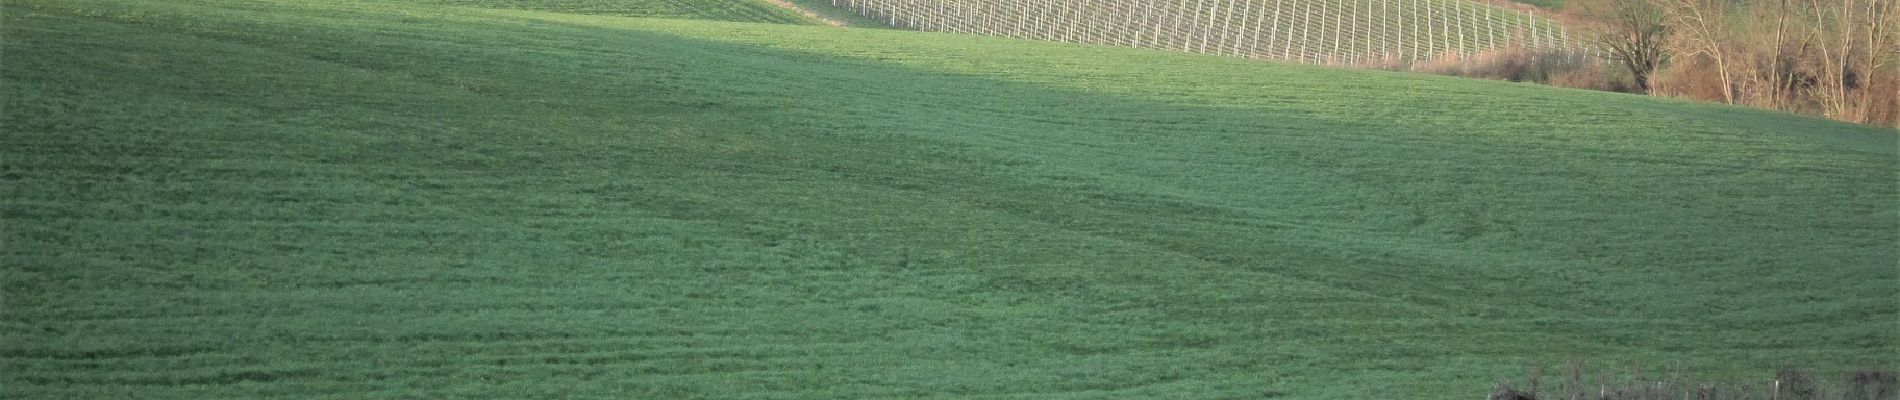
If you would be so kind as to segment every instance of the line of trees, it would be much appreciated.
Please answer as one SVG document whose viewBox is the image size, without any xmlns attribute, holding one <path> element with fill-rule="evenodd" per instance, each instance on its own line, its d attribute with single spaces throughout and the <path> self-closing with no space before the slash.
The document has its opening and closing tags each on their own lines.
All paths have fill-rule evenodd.
<svg viewBox="0 0 1900 400">
<path fill-rule="evenodd" d="M 1572 0 L 1568 9 L 1593 32 L 1588 39 L 1600 49 L 1603 57 L 1628 74 L 1633 92 L 1678 96 L 1819 115 L 1839 120 L 1887 126 L 1900 126 L 1900 0 Z"/>
</svg>

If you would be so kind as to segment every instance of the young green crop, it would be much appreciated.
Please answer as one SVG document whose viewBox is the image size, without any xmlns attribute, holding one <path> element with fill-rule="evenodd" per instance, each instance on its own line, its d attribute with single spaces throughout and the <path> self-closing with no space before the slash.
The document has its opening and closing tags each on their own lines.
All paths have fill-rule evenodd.
<svg viewBox="0 0 1900 400">
<path fill-rule="evenodd" d="M 1472 398 L 1531 358 L 1587 357 L 1601 365 L 1656 364 L 1711 378 L 1754 378 L 1783 363 L 1833 370 L 1892 362 L 1898 312 L 1896 135 L 1891 132 L 1764 111 L 1506 83 L 1253 62 L 1238 59 L 901 31 L 610 17 L 353 0 L 0 0 L 0 378 L 0 398 L 1261 398 Z"/>
</svg>

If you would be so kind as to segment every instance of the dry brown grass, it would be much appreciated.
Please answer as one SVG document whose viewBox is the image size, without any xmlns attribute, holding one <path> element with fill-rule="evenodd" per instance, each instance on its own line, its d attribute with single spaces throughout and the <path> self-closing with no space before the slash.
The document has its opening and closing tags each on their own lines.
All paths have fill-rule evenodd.
<svg viewBox="0 0 1900 400">
<path fill-rule="evenodd" d="M 1872 369 L 1851 371 L 1841 374 L 1838 379 L 1824 379 L 1808 369 L 1783 368 L 1759 380 L 1725 382 L 1695 379 L 1678 372 L 1656 374 L 1636 366 L 1621 374 L 1608 371 L 1587 372 L 1583 362 L 1572 360 L 1563 365 L 1562 380 L 1554 385 L 1543 385 L 1544 374 L 1542 363 L 1531 363 L 1520 387 L 1508 379 L 1501 379 L 1487 396 L 1487 400 L 1900 400 L 1900 372 Z"/>
</svg>

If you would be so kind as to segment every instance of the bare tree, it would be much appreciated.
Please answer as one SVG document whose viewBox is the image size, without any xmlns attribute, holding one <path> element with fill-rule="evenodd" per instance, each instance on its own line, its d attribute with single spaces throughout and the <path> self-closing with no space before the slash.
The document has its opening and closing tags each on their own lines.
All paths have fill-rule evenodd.
<svg viewBox="0 0 1900 400">
<path fill-rule="evenodd" d="M 1852 87 L 1851 61 L 1857 38 L 1855 30 L 1858 26 L 1853 22 L 1861 9 L 1859 0 L 1809 0 L 1815 2 L 1814 27 L 1822 30 L 1821 43 L 1816 49 L 1817 55 L 1808 68 L 1816 79 L 1815 84 L 1810 88 L 1811 94 L 1818 102 L 1824 115 L 1835 119 L 1854 120 L 1849 93 Z"/>
<path fill-rule="evenodd" d="M 1762 0 L 1755 3 L 1750 13 L 1754 18 L 1753 24 L 1763 29 L 1744 30 L 1743 45 L 1748 69 L 1745 73 L 1750 103 L 1760 107 L 1786 109 L 1793 107 L 1791 103 L 1800 77 L 1798 67 L 1799 63 L 1811 50 L 1819 33 L 1810 28 L 1802 17 L 1812 13 L 1812 3 L 1794 0 Z"/>
<path fill-rule="evenodd" d="M 1635 92 L 1646 93 L 1651 89 L 1650 78 L 1670 54 L 1666 43 L 1673 31 L 1668 15 L 1663 8 L 1649 0 L 1580 0 L 1569 3 L 1574 11 L 1583 15 L 1593 26 L 1590 40 L 1602 49 L 1604 57 L 1624 67 L 1633 76 Z"/>
<path fill-rule="evenodd" d="M 1875 114 L 1880 111 L 1899 112 L 1896 102 L 1900 102 L 1900 87 L 1884 89 L 1879 86 L 1883 82 L 1893 83 L 1900 72 L 1891 68 L 1890 62 L 1900 55 L 1900 0 L 1867 0 L 1866 10 L 1862 14 L 1862 29 L 1865 49 L 1857 69 L 1862 76 L 1858 102 L 1860 122 L 1869 123 L 1877 122 L 1881 116 Z"/>
<path fill-rule="evenodd" d="M 1736 82 L 1734 70 L 1731 65 L 1731 55 L 1727 45 L 1734 42 L 1731 29 L 1733 25 L 1728 19 L 1729 0 L 1655 0 L 1658 7 L 1667 15 L 1667 19 L 1677 30 L 1676 38 L 1680 41 L 1678 53 L 1687 56 L 1703 57 L 1713 64 L 1720 82 L 1723 99 L 1726 104 L 1736 104 Z"/>
<path fill-rule="evenodd" d="M 1900 70 L 1896 70 L 1895 58 L 1900 57 L 1900 0 L 1807 0 L 1807 15 L 1816 38 L 1812 51 L 1800 59 L 1801 71 L 1811 82 L 1802 87 L 1802 93 L 1828 118 L 1865 123 L 1900 123 L 1900 77 Z"/>
</svg>

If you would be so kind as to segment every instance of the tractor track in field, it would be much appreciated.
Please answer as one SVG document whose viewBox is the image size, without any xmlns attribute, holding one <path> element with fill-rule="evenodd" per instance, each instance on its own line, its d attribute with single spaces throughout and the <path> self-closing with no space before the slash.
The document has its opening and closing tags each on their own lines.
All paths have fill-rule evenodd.
<svg viewBox="0 0 1900 400">
<path fill-rule="evenodd" d="M 819 21 L 829 26 L 843 28 L 850 27 L 849 24 L 841 20 L 830 18 L 824 15 L 785 0 L 765 0 L 766 3 L 793 11 L 805 16 Z"/>
</svg>

